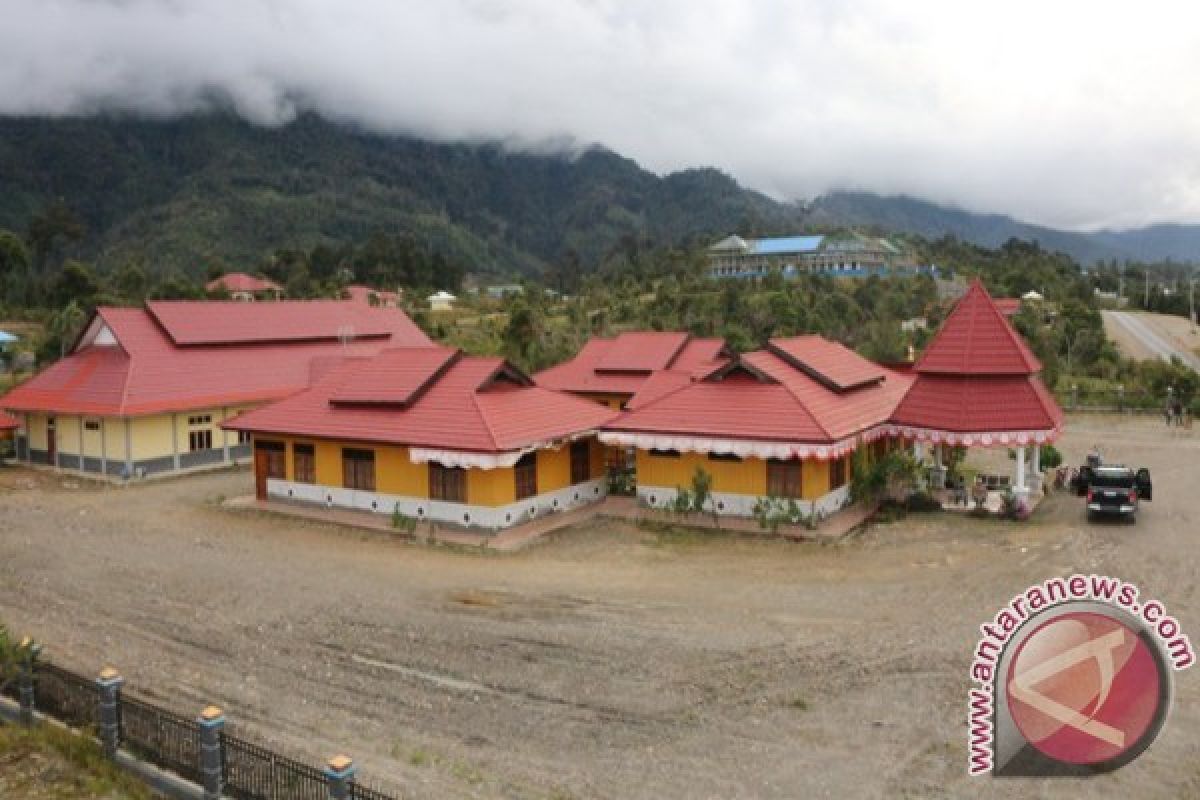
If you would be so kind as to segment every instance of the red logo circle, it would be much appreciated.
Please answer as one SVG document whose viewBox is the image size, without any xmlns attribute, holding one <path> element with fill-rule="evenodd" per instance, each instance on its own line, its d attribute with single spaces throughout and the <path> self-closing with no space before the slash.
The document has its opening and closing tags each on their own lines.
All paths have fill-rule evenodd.
<svg viewBox="0 0 1200 800">
<path fill-rule="evenodd" d="M 1070 764 L 1091 765 L 1112 761 L 1137 748 L 1143 749 L 1157 732 L 1152 726 L 1160 718 L 1165 695 L 1159 660 L 1145 640 L 1121 620 L 1101 613 L 1073 612 L 1058 616 L 1040 626 L 1021 643 L 1009 667 L 1006 686 L 1007 702 L 1013 721 L 1027 742 L 1052 759 Z"/>
</svg>

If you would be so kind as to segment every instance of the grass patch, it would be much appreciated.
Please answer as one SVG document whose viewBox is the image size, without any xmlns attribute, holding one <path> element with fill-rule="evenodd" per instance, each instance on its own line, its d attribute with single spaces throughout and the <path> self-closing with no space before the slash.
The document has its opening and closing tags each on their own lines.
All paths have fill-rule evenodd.
<svg viewBox="0 0 1200 800">
<path fill-rule="evenodd" d="M 808 711 L 810 707 L 809 702 L 803 696 L 797 695 L 788 699 L 785 704 L 787 707 L 797 711 Z"/>
<path fill-rule="evenodd" d="M 17 726 L 0 724 L 0 796 L 54 800 L 151 800 L 154 796 L 148 788 L 135 778 L 121 771 L 105 757 L 99 745 L 89 737 L 46 724 L 29 729 Z"/>
</svg>

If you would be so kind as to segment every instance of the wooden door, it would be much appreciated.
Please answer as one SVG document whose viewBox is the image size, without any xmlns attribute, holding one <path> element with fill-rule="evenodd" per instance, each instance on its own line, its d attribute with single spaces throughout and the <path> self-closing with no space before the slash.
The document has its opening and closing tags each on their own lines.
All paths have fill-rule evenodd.
<svg viewBox="0 0 1200 800">
<path fill-rule="evenodd" d="M 256 498 L 261 501 L 267 500 L 267 482 L 270 471 L 270 458 L 272 454 L 268 451 L 260 449 L 255 450 L 254 465 L 255 463 L 255 480 Z"/>
<path fill-rule="evenodd" d="M 52 419 L 48 424 L 47 429 L 47 454 L 48 460 L 51 465 L 57 466 L 56 429 Z"/>
</svg>

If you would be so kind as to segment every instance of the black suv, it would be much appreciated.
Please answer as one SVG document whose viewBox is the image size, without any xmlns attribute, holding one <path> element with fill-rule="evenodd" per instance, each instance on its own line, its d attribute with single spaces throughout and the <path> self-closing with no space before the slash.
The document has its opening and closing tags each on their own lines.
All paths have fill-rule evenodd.
<svg viewBox="0 0 1200 800">
<path fill-rule="evenodd" d="M 1103 465 L 1088 468 L 1086 498 L 1086 508 L 1089 519 L 1096 515 L 1103 514 L 1122 515 L 1133 519 L 1138 509 L 1139 500 L 1152 501 L 1152 485 L 1149 471 L 1145 468 L 1133 469 L 1119 465 Z"/>
</svg>

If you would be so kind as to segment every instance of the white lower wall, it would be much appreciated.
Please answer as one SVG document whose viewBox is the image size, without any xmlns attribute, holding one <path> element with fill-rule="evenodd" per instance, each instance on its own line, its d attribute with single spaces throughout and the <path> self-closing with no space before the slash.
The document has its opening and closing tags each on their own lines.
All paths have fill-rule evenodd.
<svg viewBox="0 0 1200 800">
<path fill-rule="evenodd" d="M 267 483 L 268 496 L 284 500 L 296 500 L 333 507 L 351 509 L 390 515 L 398 508 L 402 514 L 420 521 L 431 520 L 465 527 L 499 530 L 549 514 L 569 510 L 604 498 L 607 493 L 607 481 L 600 478 L 498 507 L 443 502 L 427 499 L 308 484 L 270 478 Z"/>
<path fill-rule="evenodd" d="M 715 508 L 720 516 L 753 517 L 755 506 L 761 498 L 755 495 L 713 492 L 711 498 L 705 505 L 706 510 L 711 511 Z M 843 486 L 824 495 L 814 501 L 796 500 L 797 506 L 806 514 L 811 514 L 815 510 L 824 516 L 829 516 L 845 507 L 849 502 L 849 486 Z M 639 499 L 651 507 L 670 510 L 679 490 L 674 487 L 639 486 L 637 492 Z"/>
</svg>

